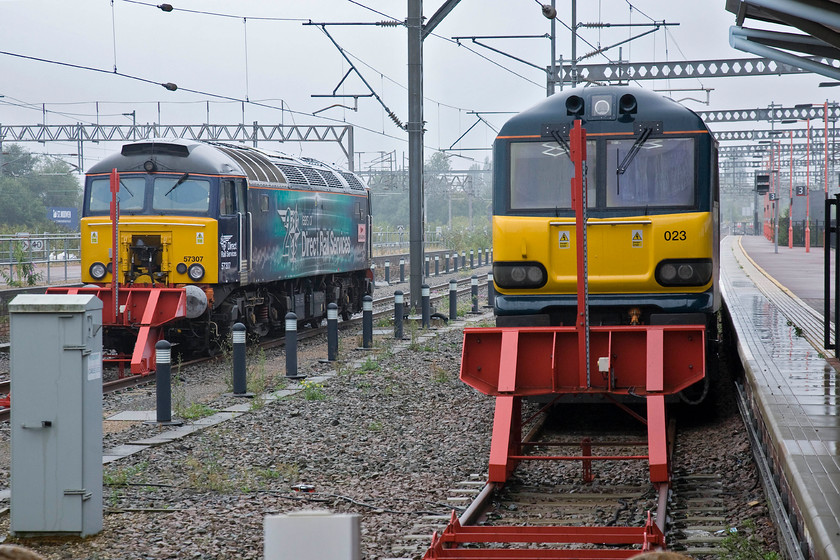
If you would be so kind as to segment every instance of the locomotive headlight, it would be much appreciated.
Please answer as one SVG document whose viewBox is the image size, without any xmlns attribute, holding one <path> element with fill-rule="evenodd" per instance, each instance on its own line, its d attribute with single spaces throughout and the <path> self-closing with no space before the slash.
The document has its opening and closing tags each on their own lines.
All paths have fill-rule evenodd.
<svg viewBox="0 0 840 560">
<path fill-rule="evenodd" d="M 100 262 L 95 262 L 90 266 L 89 271 L 90 275 L 96 280 L 101 280 L 107 275 L 108 269 L 106 265 Z"/>
<path fill-rule="evenodd" d="M 676 277 L 677 272 L 675 266 L 671 264 L 665 264 L 661 266 L 659 274 L 662 279 L 668 282 L 672 282 Z"/>
<path fill-rule="evenodd" d="M 547 274 L 545 268 L 541 263 L 533 262 L 493 262 L 493 279 L 495 284 L 502 288 L 513 289 L 538 288 L 544 285 L 547 280 Z"/>
<path fill-rule="evenodd" d="M 655 275 L 657 282 L 663 286 L 702 286 L 707 284 L 710 280 L 712 276 L 713 267 L 711 259 L 672 259 L 660 262 L 656 269 Z"/>
<path fill-rule="evenodd" d="M 187 271 L 187 266 L 185 263 L 181 262 L 176 265 L 176 272 L 180 274 L 185 274 Z"/>
<path fill-rule="evenodd" d="M 196 263 L 189 266 L 188 271 L 188 275 L 192 281 L 198 281 L 202 279 L 205 273 L 203 266 L 197 263 Z"/>
<path fill-rule="evenodd" d="M 679 278 L 684 281 L 691 279 L 694 274 L 694 269 L 691 265 L 687 264 L 682 264 L 684 265 L 680 265 L 677 271 Z"/>
<path fill-rule="evenodd" d="M 510 277 L 514 282 L 519 283 L 523 282 L 527 278 L 527 273 L 524 267 L 513 267 L 510 271 Z"/>
</svg>

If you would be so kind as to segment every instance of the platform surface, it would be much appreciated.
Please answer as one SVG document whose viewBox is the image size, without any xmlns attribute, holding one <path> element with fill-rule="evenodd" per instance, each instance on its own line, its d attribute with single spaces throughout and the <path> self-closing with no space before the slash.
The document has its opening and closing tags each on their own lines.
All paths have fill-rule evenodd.
<svg viewBox="0 0 840 560">
<path fill-rule="evenodd" d="M 804 536 L 816 558 L 840 559 L 840 383 L 837 372 L 826 358 L 829 354 L 822 346 L 821 319 L 823 304 L 823 248 L 813 248 L 809 254 L 802 248 L 779 247 L 777 254 L 773 243 L 761 237 L 726 237 L 721 245 L 721 283 L 738 339 L 738 347 L 754 409 L 762 415 L 770 441 L 768 450 L 783 473 L 789 492 L 802 514 L 806 532 Z"/>
</svg>

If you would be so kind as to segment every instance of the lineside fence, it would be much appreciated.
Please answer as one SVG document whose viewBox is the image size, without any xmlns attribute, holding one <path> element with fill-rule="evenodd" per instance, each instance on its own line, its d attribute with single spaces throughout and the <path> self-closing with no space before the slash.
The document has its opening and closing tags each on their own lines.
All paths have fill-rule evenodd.
<svg viewBox="0 0 840 560">
<path fill-rule="evenodd" d="M 57 234 L 43 233 L 37 234 L 20 233 L 12 235 L 0 235 L 0 286 L 20 287 L 38 284 L 49 284 L 66 281 L 79 281 L 81 277 L 81 266 L 80 233 Z"/>
</svg>

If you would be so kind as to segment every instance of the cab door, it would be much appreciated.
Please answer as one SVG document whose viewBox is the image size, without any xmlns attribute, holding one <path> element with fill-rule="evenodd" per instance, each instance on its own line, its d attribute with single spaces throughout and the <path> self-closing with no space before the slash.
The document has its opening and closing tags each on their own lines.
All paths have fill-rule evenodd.
<svg viewBox="0 0 840 560">
<path fill-rule="evenodd" d="M 252 217 L 248 205 L 248 194 L 247 185 L 245 179 L 235 179 L 235 192 L 236 194 L 240 243 L 239 260 L 239 280 L 241 284 L 248 284 L 250 276 L 249 274 L 251 259 L 252 237 Z"/>
<path fill-rule="evenodd" d="M 250 247 L 250 216 L 247 210 L 247 188 L 244 179 L 223 178 L 220 183 L 219 200 L 219 274 L 220 282 L 225 283 L 235 282 L 244 283 L 248 282 Z"/>
</svg>

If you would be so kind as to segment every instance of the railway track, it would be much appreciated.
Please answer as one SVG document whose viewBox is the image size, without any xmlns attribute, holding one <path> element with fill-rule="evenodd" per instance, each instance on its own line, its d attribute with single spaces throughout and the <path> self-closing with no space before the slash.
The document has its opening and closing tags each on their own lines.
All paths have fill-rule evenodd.
<svg viewBox="0 0 840 560">
<path fill-rule="evenodd" d="M 103 395 L 143 385 L 154 383 L 156 377 L 152 374 L 145 376 L 128 376 L 103 382 Z M 393 317 L 393 294 L 385 297 L 376 298 L 373 302 L 373 316 L 374 320 Z M 449 282 L 442 284 L 430 286 L 430 299 L 433 303 L 449 296 Z M 326 326 L 298 331 L 298 341 L 324 335 L 327 331 Z M 285 337 L 275 336 L 261 340 L 259 346 L 266 349 L 285 346 Z M 471 293 L 471 276 L 457 280 L 459 298 Z M 361 315 L 339 323 L 339 330 L 358 329 L 362 322 Z M 183 367 L 196 365 L 216 359 L 215 357 L 204 356 L 199 358 L 183 361 L 179 364 Z M 10 394 L 10 379 L 0 380 L 0 396 Z M 0 422 L 8 421 L 10 416 L 10 408 L 0 408 Z M 108 368 L 105 373 L 106 377 L 110 374 L 111 378 L 116 376 L 116 368 Z M 478 289 L 486 289 L 486 283 Z"/>
<path fill-rule="evenodd" d="M 640 527 L 646 523 L 649 514 L 665 533 L 668 550 L 679 552 L 698 558 L 714 558 L 724 552 L 732 524 L 732 503 L 750 503 L 749 497 L 728 486 L 725 471 L 714 468 L 717 449 L 698 449 L 690 442 L 683 442 L 675 423 L 671 421 L 669 441 L 674 469 L 670 485 L 653 486 L 648 479 L 647 461 L 623 462 L 609 460 L 593 462 L 594 481 L 588 483 L 583 480 L 582 460 L 547 463 L 543 461 L 523 462 L 504 486 L 483 482 L 487 475 L 479 474 L 458 483 L 449 490 L 454 515 L 461 525 L 492 533 L 495 527 L 516 527 L 526 533 L 553 526 L 573 527 L 612 526 Z M 579 416 L 575 422 L 594 425 L 598 441 L 605 441 L 607 446 L 598 448 L 592 455 L 632 455 L 638 434 L 612 428 L 602 431 L 601 426 L 615 426 L 615 418 L 604 420 L 596 407 Z M 396 556 L 417 557 L 427 550 L 431 533 L 441 534 L 450 520 L 438 516 L 424 519 L 390 551 Z M 572 446 L 577 439 L 578 453 L 582 453 L 579 430 L 543 426 L 557 422 L 543 415 L 527 437 L 535 454 L 553 448 L 544 442 L 563 439 Z M 759 465 L 757 472 L 765 486 L 772 473 Z M 771 510 L 783 509 L 777 497 L 767 495 Z M 708 439 L 718 428 L 711 424 L 701 429 L 709 431 Z M 691 457 L 689 463 L 707 465 L 699 470 L 682 460 Z M 426 529 L 427 540 L 420 539 L 421 529 Z M 783 540 L 793 535 L 782 528 Z M 476 548 L 478 539 L 465 546 Z M 540 546 L 562 548 L 568 545 L 544 545 Z M 509 558 L 532 558 L 513 554 Z M 486 544 L 489 549 L 500 545 Z M 749 418 L 741 417 L 748 426 Z"/>
</svg>

